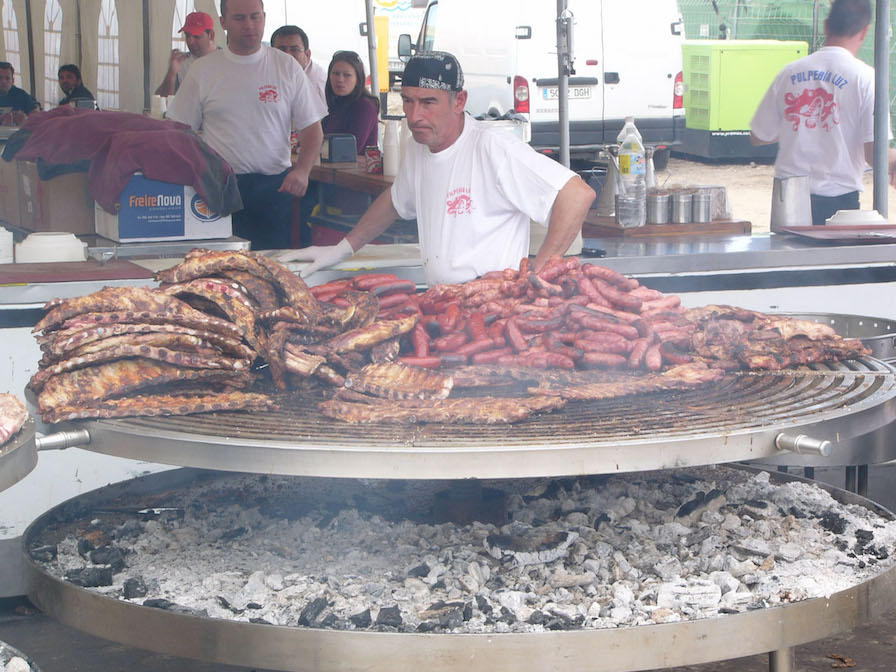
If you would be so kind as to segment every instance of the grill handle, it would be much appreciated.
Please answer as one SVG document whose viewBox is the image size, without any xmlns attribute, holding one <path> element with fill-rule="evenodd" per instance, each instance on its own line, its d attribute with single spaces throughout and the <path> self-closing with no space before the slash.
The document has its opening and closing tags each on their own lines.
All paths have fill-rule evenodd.
<svg viewBox="0 0 896 672">
<path fill-rule="evenodd" d="M 795 435 L 782 432 L 777 435 L 775 440 L 775 444 L 778 449 L 791 451 L 800 454 L 808 454 L 819 455 L 825 457 L 829 457 L 832 451 L 833 444 L 830 441 L 813 438 L 803 434 Z"/>
<path fill-rule="evenodd" d="M 70 431 L 62 431 L 38 437 L 34 440 L 38 451 L 49 450 L 61 450 L 88 444 L 92 441 L 89 432 L 85 429 L 81 429 Z"/>
</svg>

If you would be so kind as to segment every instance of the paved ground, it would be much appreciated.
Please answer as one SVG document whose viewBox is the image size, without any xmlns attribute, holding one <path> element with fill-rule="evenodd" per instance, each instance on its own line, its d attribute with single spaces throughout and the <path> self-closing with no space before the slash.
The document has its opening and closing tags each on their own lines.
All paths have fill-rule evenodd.
<svg viewBox="0 0 896 672">
<path fill-rule="evenodd" d="M 29 656 L 46 672 L 247 672 L 248 668 L 207 664 L 130 648 L 83 634 L 76 630 L 59 624 L 31 607 L 24 599 L 0 600 L 0 640 L 7 642 Z M 894 672 L 896 664 L 896 609 L 850 633 L 800 646 L 796 649 L 794 670 L 802 672 L 817 672 L 838 669 L 839 660 L 829 656 L 838 655 L 852 659 L 856 663 L 851 669 L 857 672 Z M 869 478 L 869 496 L 890 509 L 896 508 L 896 490 L 892 485 L 896 475 L 896 463 L 871 468 Z M 762 655 L 725 662 L 675 668 L 673 672 L 767 672 L 768 656 Z M 842 487 L 844 480 L 843 469 L 815 470 L 817 479 Z"/>
</svg>

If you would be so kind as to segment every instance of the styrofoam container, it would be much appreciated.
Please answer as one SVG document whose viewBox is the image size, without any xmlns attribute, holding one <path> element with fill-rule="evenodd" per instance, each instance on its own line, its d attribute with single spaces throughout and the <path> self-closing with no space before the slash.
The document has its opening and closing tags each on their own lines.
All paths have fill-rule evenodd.
<svg viewBox="0 0 896 672">
<path fill-rule="evenodd" d="M 86 253 L 87 243 L 80 241 L 74 234 L 62 232 L 36 232 L 29 235 L 20 243 L 15 245 L 15 263 L 73 262 L 85 261 L 87 257 Z"/>
<path fill-rule="evenodd" d="M 838 210 L 834 215 L 826 220 L 826 225 L 835 226 L 866 226 L 887 225 L 888 221 L 879 213 L 875 210 Z"/>
</svg>

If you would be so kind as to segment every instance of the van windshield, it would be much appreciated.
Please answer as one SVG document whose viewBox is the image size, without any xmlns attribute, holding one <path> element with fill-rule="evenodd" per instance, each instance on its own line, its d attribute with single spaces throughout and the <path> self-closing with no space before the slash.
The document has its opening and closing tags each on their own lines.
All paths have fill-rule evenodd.
<svg viewBox="0 0 896 672">
<path fill-rule="evenodd" d="M 435 34 L 438 11 L 438 3 L 432 3 L 427 10 L 424 26 L 422 45 L 418 46 L 420 51 L 432 51 L 435 38 Z"/>
</svg>

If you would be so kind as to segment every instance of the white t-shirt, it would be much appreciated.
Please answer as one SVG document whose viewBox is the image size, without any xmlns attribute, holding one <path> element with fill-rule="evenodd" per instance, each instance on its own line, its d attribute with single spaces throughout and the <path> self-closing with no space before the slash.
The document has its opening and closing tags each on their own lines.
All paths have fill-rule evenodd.
<svg viewBox="0 0 896 672">
<path fill-rule="evenodd" d="M 195 130 L 201 130 L 205 141 L 228 162 L 237 174 L 253 173 L 271 175 L 280 173 L 290 168 L 290 128 L 303 129 L 327 115 L 327 108 L 313 91 L 308 79 L 294 58 L 263 44 L 259 51 L 247 56 L 236 55 L 226 48 L 208 55 L 194 62 L 167 112 L 167 117 L 188 124 Z"/>
<path fill-rule="evenodd" d="M 309 79 L 314 88 L 319 94 L 322 102 L 326 105 L 325 90 L 327 75 L 327 70 L 309 58 L 309 63 L 304 69 L 305 74 Z"/>
<path fill-rule="evenodd" d="M 862 189 L 862 176 L 865 169 L 864 143 L 873 141 L 874 74 L 872 68 L 841 47 L 823 47 L 814 53 L 785 66 L 766 93 L 751 122 L 751 132 L 761 140 L 780 142 L 775 165 L 775 176 L 781 178 L 804 175 L 810 176 L 810 192 L 822 196 L 836 196 Z"/>
<path fill-rule="evenodd" d="M 564 166 L 536 152 L 521 140 L 465 115 L 463 131 L 456 142 L 442 152 L 432 153 L 427 146 L 413 142 L 405 149 L 399 171 L 391 189 L 392 203 L 401 218 L 410 219 L 416 217 L 425 277 L 428 284 L 465 282 L 486 272 L 516 266 L 528 253 L 530 220 L 547 225 L 557 193 L 575 174 Z"/>
<path fill-rule="evenodd" d="M 198 59 L 190 52 L 188 52 L 183 60 L 175 78 L 174 93 L 176 94 L 181 84 L 185 79 L 190 66 Z M 217 46 L 216 49 L 221 50 L 221 46 Z"/>
</svg>

